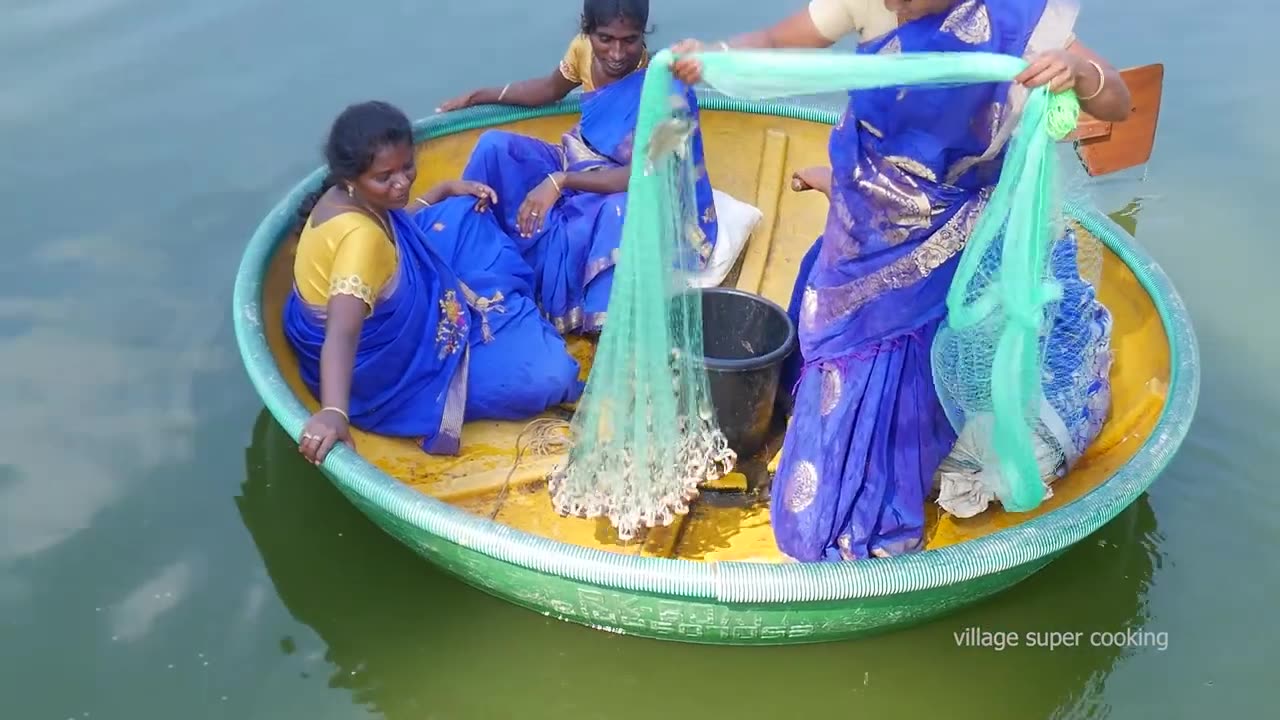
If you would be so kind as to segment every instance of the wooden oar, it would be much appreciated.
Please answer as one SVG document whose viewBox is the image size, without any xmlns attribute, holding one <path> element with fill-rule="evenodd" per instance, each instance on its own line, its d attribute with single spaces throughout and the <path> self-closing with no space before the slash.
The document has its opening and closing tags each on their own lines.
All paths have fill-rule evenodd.
<svg viewBox="0 0 1280 720">
<path fill-rule="evenodd" d="M 1161 102 L 1164 71 L 1164 64 L 1153 64 L 1124 70 L 1120 73 L 1129 88 L 1133 105 L 1129 118 L 1119 123 L 1101 121 L 1083 113 L 1076 131 L 1063 142 L 1077 142 L 1077 152 L 1088 174 L 1095 177 L 1123 170 L 1147 163 L 1152 155 Z"/>
</svg>

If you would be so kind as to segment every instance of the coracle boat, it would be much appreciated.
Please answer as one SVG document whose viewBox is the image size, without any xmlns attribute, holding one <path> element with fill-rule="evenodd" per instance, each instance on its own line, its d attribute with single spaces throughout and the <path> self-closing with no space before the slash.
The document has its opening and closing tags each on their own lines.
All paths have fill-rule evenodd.
<svg viewBox="0 0 1280 720">
<path fill-rule="evenodd" d="M 1185 436 L 1195 410 L 1199 385 L 1198 349 L 1187 312 L 1166 275 L 1124 230 L 1093 208 L 1069 204 L 1069 213 L 1080 234 L 1101 241 L 1103 269 L 1099 295 L 1114 315 L 1113 411 L 1099 438 L 1071 473 L 1054 484 L 1053 495 L 1032 513 L 1007 513 L 997 506 L 966 520 L 931 511 L 925 551 L 892 558 L 817 564 L 786 563 L 774 544 L 768 511 L 768 461 L 779 448 L 780 427 L 755 458 L 740 458 L 737 481 L 706 489 L 685 516 L 623 543 L 607 521 L 557 516 L 547 493 L 546 475 L 563 456 L 528 452 L 524 423 L 471 423 L 464 428 L 462 453 L 456 457 L 428 456 L 414 442 L 353 431 L 360 454 L 339 444 L 320 469 L 352 503 L 382 529 L 427 559 L 484 591 L 552 617 L 629 635 L 713 644 L 781 644 L 829 641 L 915 624 L 978 601 L 1024 580 L 1106 523 L 1141 496 L 1168 463 Z M 809 107 L 754 103 L 707 95 L 700 98 L 708 170 L 722 192 L 754 202 L 763 215 L 724 284 L 786 305 L 801 256 L 823 227 L 827 201 L 817 193 L 793 193 L 785 188 L 793 168 L 823 164 L 835 112 Z M 300 381 L 296 361 L 282 333 L 281 309 L 290 287 L 294 208 L 323 178 L 319 169 L 287 195 L 257 228 L 244 255 L 233 295 L 237 339 L 248 374 L 270 413 L 296 441 L 317 403 Z M 414 192 L 459 173 L 480 131 L 495 126 L 554 141 L 573 124 L 577 105 L 573 98 L 553 107 L 530 110 L 475 108 L 418 122 L 419 176 Z M 1078 148 L 1114 129 L 1090 122 L 1079 127 Z M 586 372 L 594 349 L 587 340 L 570 343 Z"/>
</svg>

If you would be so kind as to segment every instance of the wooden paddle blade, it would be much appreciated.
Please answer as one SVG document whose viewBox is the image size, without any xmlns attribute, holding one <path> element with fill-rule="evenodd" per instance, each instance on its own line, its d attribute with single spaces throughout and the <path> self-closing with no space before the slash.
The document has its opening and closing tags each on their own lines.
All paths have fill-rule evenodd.
<svg viewBox="0 0 1280 720">
<path fill-rule="evenodd" d="M 1120 171 L 1147 163 L 1152 155 L 1162 97 L 1164 70 L 1163 64 L 1153 64 L 1124 70 L 1120 73 L 1130 90 L 1132 107 L 1129 119 L 1116 123 L 1101 121 L 1082 112 L 1077 131 L 1065 139 L 1076 142 L 1078 154 L 1088 174 L 1094 177 Z"/>
</svg>

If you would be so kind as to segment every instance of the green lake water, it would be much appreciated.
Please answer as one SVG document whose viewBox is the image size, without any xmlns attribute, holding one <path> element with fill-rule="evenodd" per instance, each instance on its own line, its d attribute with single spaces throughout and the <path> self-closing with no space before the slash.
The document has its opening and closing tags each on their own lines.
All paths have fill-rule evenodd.
<svg viewBox="0 0 1280 720">
<path fill-rule="evenodd" d="M 326 0 L 1 0 L 0 18 L 0 570 L 0 717 L 27 720 L 558 718 L 734 717 L 1178 718 L 1266 716 L 1275 687 L 1280 570 L 1270 550 L 1280 541 L 1279 443 L 1267 439 L 1280 422 L 1280 337 L 1273 314 L 1280 292 L 1266 287 L 1280 257 L 1271 229 L 1280 141 L 1268 120 L 1277 106 L 1271 56 L 1280 9 L 1265 0 L 1087 3 L 1079 34 L 1119 66 L 1166 62 L 1166 88 L 1155 158 L 1144 174 L 1100 187 L 1108 211 L 1135 205 L 1138 239 L 1161 262 L 1188 304 L 1202 345 L 1203 381 L 1199 413 L 1180 454 L 1147 496 L 1033 579 L 977 607 L 915 629 L 857 642 L 764 650 L 683 646 L 615 636 L 554 621 L 502 603 L 442 575 L 367 523 L 309 466 L 263 410 L 242 369 L 231 328 L 231 284 L 245 242 L 260 218 L 294 182 L 318 165 L 321 137 L 334 114 L 349 101 L 381 97 L 419 117 L 461 90 L 551 71 L 574 29 L 578 2 L 383 0 L 363 6 Z M 755 27 L 802 5 L 798 2 L 654 0 L 655 44 L 694 34 L 712 39 Z M 971 628 L 1020 633 L 1146 631 L 1137 647 L 961 648 L 955 636 Z"/>
</svg>

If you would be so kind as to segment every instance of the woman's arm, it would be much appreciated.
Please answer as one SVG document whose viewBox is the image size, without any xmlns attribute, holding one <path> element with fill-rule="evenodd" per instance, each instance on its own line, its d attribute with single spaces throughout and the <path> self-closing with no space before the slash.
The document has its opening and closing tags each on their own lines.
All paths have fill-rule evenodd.
<svg viewBox="0 0 1280 720">
<path fill-rule="evenodd" d="M 355 355 L 364 319 L 369 309 L 362 299 L 348 295 L 335 295 L 328 301 L 325 334 L 320 357 L 320 400 L 323 407 L 348 408 Z"/>
<path fill-rule="evenodd" d="M 618 167 L 584 172 L 568 172 L 554 173 L 553 177 L 559 191 L 570 189 L 591 193 L 602 194 L 612 194 L 622 192 L 628 188 L 630 175 L 630 167 Z"/>
<path fill-rule="evenodd" d="M 834 40 L 824 36 L 815 23 L 809 10 L 805 9 L 795 13 L 769 28 L 739 35 L 729 39 L 726 44 L 730 49 L 829 48 L 840 38 Z"/>
<path fill-rule="evenodd" d="M 559 68 L 546 76 L 513 83 L 500 88 L 482 88 L 448 101 L 440 106 L 437 112 L 446 112 L 484 104 L 498 104 L 528 107 L 541 107 L 564 99 L 578 84 L 564 77 Z"/>
<path fill-rule="evenodd" d="M 1048 85 L 1051 91 L 1058 92 L 1073 88 L 1081 101 L 1081 109 L 1099 120 L 1117 122 L 1127 119 L 1132 109 L 1132 98 L 1124 79 L 1115 68 L 1085 45 L 1077 40 L 1065 49 L 1047 52 L 1033 59 L 1029 67 L 1015 79 L 1030 88 Z"/>
<path fill-rule="evenodd" d="M 1132 109 L 1132 97 L 1125 81 L 1117 69 L 1081 42 L 1075 41 L 1068 47 L 1068 51 L 1084 60 L 1083 77 L 1077 79 L 1076 92 L 1082 99 L 1097 94 L 1089 100 L 1082 100 L 1082 110 L 1103 121 L 1119 122 L 1127 119 Z M 1090 61 L 1097 64 L 1102 70 L 1101 78 Z"/>
<path fill-rule="evenodd" d="M 336 443 L 344 442 L 354 449 L 348 418 L 351 386 L 355 355 L 363 322 L 369 307 L 361 298 L 347 295 L 335 295 L 328 301 L 325 334 L 320 357 L 320 398 L 322 409 L 309 418 L 303 429 L 299 450 L 310 462 L 321 464 Z"/>
<path fill-rule="evenodd" d="M 804 9 L 795 13 L 769 28 L 736 36 L 727 41 L 715 43 L 705 46 L 697 40 L 685 40 L 673 46 L 672 51 L 676 57 L 671 69 L 674 76 L 689 85 L 694 85 L 702 81 L 702 65 L 698 60 L 686 56 L 710 50 L 744 49 L 829 48 L 837 40 L 826 37 L 816 25 L 809 9 Z"/>
<path fill-rule="evenodd" d="M 411 210 L 413 205 L 433 205 L 451 197 L 466 196 L 473 196 L 478 198 L 477 209 L 482 209 L 498 202 L 498 198 L 495 191 L 489 186 L 479 182 L 462 180 L 449 180 L 440 183 L 428 189 L 411 204 Z"/>
<path fill-rule="evenodd" d="M 559 172 L 551 173 L 527 195 L 517 212 L 516 222 L 521 235 L 530 238 L 544 227 L 547 216 L 564 191 L 569 189 L 596 194 L 612 194 L 625 191 L 629 186 L 630 167 L 620 167 L 580 172 Z"/>
</svg>

